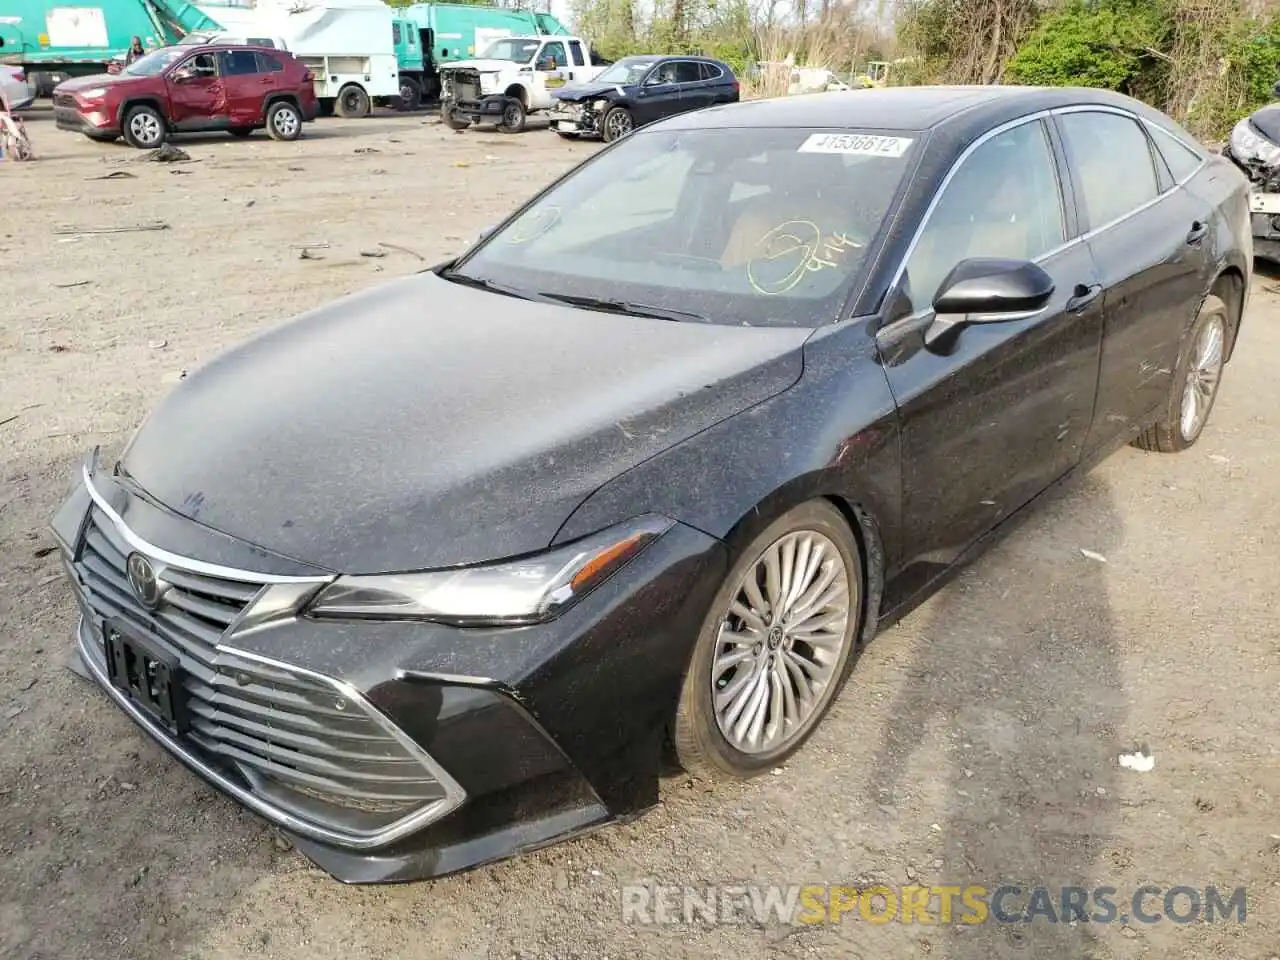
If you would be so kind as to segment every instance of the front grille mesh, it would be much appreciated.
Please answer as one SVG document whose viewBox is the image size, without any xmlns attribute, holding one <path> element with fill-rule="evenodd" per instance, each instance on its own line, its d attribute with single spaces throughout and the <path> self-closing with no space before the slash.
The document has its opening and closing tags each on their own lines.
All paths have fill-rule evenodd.
<svg viewBox="0 0 1280 960">
<path fill-rule="evenodd" d="M 170 585 L 156 611 L 149 611 L 137 601 L 127 580 L 126 566 L 130 548 L 109 519 L 95 506 L 73 565 L 82 607 L 96 619 L 117 619 L 139 635 L 160 640 L 180 657 L 190 726 L 181 738 L 203 756 L 233 767 L 252 789 L 296 813 L 316 820 L 335 807 L 386 820 L 388 814 L 402 815 L 446 796 L 444 788 L 412 753 L 357 702 L 347 701 L 336 687 L 317 678 L 215 650 L 222 635 L 266 585 L 216 578 L 156 563 L 160 578 Z M 101 633 L 94 624 L 95 654 L 105 668 Z"/>
<path fill-rule="evenodd" d="M 59 94 L 54 94 L 52 98 L 52 102 L 55 107 L 68 107 L 75 108 L 78 104 L 72 95 L 64 93 Z"/>
</svg>

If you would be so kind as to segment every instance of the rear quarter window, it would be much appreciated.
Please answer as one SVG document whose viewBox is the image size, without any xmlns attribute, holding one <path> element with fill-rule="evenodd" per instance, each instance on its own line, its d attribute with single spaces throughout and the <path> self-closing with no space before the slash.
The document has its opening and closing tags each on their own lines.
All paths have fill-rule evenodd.
<svg viewBox="0 0 1280 960">
<path fill-rule="evenodd" d="M 1156 147 L 1166 164 L 1175 181 L 1180 183 L 1190 177 L 1201 164 L 1204 158 L 1181 140 L 1161 127 L 1150 125 L 1149 129 Z"/>
</svg>

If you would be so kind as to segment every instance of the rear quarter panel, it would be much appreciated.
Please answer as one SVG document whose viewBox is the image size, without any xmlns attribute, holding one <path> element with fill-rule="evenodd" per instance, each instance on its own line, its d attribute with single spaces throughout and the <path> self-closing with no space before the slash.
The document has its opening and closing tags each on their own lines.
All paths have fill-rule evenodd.
<svg viewBox="0 0 1280 960">
<path fill-rule="evenodd" d="M 1185 189 L 1212 205 L 1214 215 L 1208 247 L 1213 261 L 1213 280 L 1229 269 L 1237 271 L 1242 279 L 1240 310 L 1241 316 L 1247 304 L 1253 268 L 1253 244 L 1249 203 L 1249 183 L 1247 178 L 1230 160 L 1213 153 L 1206 164 L 1187 183 Z"/>
</svg>

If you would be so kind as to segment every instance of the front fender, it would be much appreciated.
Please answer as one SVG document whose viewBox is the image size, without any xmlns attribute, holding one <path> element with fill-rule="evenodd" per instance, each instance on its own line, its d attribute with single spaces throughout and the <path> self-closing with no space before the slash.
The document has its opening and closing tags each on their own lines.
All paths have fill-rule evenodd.
<svg viewBox="0 0 1280 960">
<path fill-rule="evenodd" d="M 659 512 L 730 544 L 800 502 L 817 497 L 830 497 L 864 512 L 877 527 L 884 549 L 886 570 L 891 570 L 899 555 L 901 472 L 896 408 L 865 321 L 852 321 L 818 330 L 804 346 L 804 373 L 793 387 L 695 435 L 623 473 L 598 489 L 573 512 L 554 538 L 558 544 L 647 511 Z"/>
</svg>

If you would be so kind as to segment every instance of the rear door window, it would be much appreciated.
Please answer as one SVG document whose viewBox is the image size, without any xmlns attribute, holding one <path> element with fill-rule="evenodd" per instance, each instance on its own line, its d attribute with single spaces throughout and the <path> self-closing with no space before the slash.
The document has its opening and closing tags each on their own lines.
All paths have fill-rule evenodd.
<svg viewBox="0 0 1280 960">
<path fill-rule="evenodd" d="M 682 84 L 699 82 L 703 79 L 699 63 L 691 61 L 676 61 L 671 65 L 674 69 L 673 82 Z"/>
<path fill-rule="evenodd" d="M 1116 113 L 1089 110 L 1062 114 L 1057 118 L 1076 180 L 1077 196 L 1090 229 L 1097 229 L 1130 213 L 1158 196 L 1160 192 L 1156 169 L 1147 136 L 1135 119 Z"/>
<path fill-rule="evenodd" d="M 705 62 L 699 63 L 700 69 L 701 79 L 707 81 L 718 80 L 723 77 L 723 72 L 718 66 Z"/>
<path fill-rule="evenodd" d="M 259 72 L 257 54 L 252 51 L 225 51 L 220 54 L 222 62 L 222 72 L 224 76 L 238 76 L 255 74 Z"/>
<path fill-rule="evenodd" d="M 282 64 L 274 57 L 259 53 L 256 54 L 258 66 L 258 72 L 263 73 L 271 73 L 282 72 L 284 68 Z"/>
</svg>

